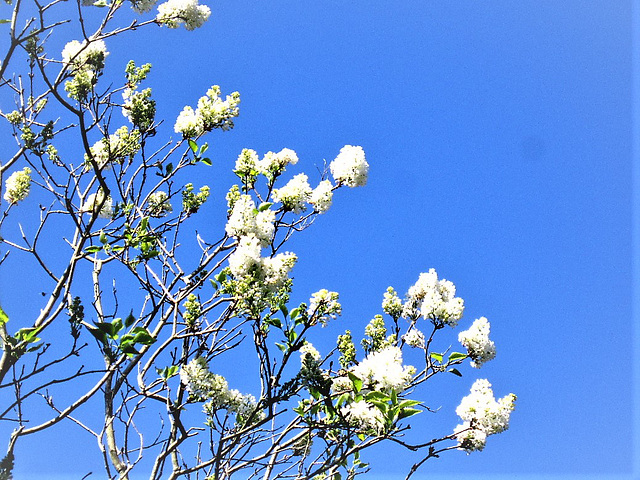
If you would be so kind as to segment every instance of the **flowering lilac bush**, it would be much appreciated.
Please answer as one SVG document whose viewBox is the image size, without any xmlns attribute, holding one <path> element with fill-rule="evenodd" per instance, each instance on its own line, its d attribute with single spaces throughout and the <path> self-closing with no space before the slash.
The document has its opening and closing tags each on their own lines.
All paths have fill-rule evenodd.
<svg viewBox="0 0 640 480">
<path fill-rule="evenodd" d="M 63 23 L 54 18 L 61 0 L 26 11 L 22 1 L 14 0 L 10 22 L 11 44 L 0 65 L 3 94 L 15 100 L 15 110 L 2 113 L 17 147 L 0 163 L 4 204 L 2 249 L 33 260 L 54 285 L 44 297 L 37 316 L 26 319 L 0 309 L 0 388 L 3 392 L 0 421 L 12 427 L 3 467 L 7 472 L 21 441 L 63 421 L 90 434 L 98 444 L 107 478 L 198 478 L 329 479 L 352 478 L 369 470 L 361 451 L 386 440 L 424 454 L 407 475 L 444 450 L 483 450 L 488 436 L 507 430 L 516 397 L 511 394 L 496 401 L 488 380 L 477 380 L 456 411 L 463 423 L 429 441 L 412 444 L 403 439 L 411 417 L 430 408 L 419 400 L 422 385 L 435 375 L 454 373 L 467 358 L 476 369 L 496 356 L 495 344 L 489 339 L 489 322 L 483 316 L 458 336 L 462 351 L 434 352 L 433 340 L 442 330 L 458 326 L 465 308 L 452 282 L 440 278 L 434 269 L 421 274 L 403 299 L 392 286 L 382 293 L 381 312 L 364 327 L 359 352 L 350 329 L 338 337 L 336 345 L 312 344 L 317 329 L 334 322 L 343 313 L 338 293 L 321 288 L 302 303 L 292 302 L 292 272 L 299 257 L 283 248 L 291 236 L 311 226 L 315 216 L 330 211 L 336 189 L 366 186 L 370 167 L 362 147 L 345 145 L 315 181 L 298 170 L 299 158 L 289 147 L 275 153 L 242 149 L 232 169 L 238 180 L 223 198 L 213 198 L 197 169 L 212 168 L 205 136 L 232 129 L 240 111 L 240 94 L 213 86 L 194 104 L 176 113 L 172 133 L 156 117 L 156 103 L 150 83 L 151 65 L 126 64 L 124 85 L 110 82 L 109 45 L 115 35 L 134 35 L 141 27 L 200 28 L 210 16 L 210 9 L 194 0 L 77 1 L 77 23 L 85 38 L 68 41 L 61 52 L 48 48 Z M 220 366 L 250 353 L 257 359 L 254 385 L 235 385 L 220 373 Z M 202 210 L 207 201 L 224 203 L 228 219 L 214 239 L 194 233 L 192 221 L 209 222 Z M 35 211 L 40 215 L 38 226 L 30 234 L 13 227 Z M 23 86 L 19 72 L 23 59 L 34 82 Z M 144 15 L 125 27 L 111 25 L 132 15 Z M 409 350 L 420 364 L 404 364 Z M 158 137 L 173 133 L 179 137 L 158 143 Z M 116 289 L 116 279 L 126 286 L 126 295 Z M 33 191 L 47 201 L 30 202 Z M 105 284 L 113 284 L 112 296 L 105 294 Z M 43 397 L 48 409 L 35 407 Z"/>
</svg>

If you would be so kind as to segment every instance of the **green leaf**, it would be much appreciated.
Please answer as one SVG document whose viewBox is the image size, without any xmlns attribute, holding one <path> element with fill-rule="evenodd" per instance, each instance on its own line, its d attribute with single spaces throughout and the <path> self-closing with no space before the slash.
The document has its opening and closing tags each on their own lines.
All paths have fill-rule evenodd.
<svg viewBox="0 0 640 480">
<path fill-rule="evenodd" d="M 146 331 L 141 331 L 135 334 L 134 343 L 138 343 L 144 345 L 150 345 L 156 342 L 156 340 L 149 332 L 145 330 Z"/>
<path fill-rule="evenodd" d="M 120 345 L 120 350 L 124 353 L 131 357 L 131 356 L 135 355 L 139 353 L 135 348 L 132 343 L 128 342 L 124 343 Z"/>
<path fill-rule="evenodd" d="M 300 312 L 300 308 L 294 308 L 290 313 L 291 318 L 294 320 L 297 318 Z"/>
<path fill-rule="evenodd" d="M 133 315 L 133 311 L 131 309 L 131 311 L 124 321 L 124 325 L 128 328 L 136 321 L 136 317 Z"/>
<path fill-rule="evenodd" d="M 397 393 L 394 388 L 393 390 L 392 388 L 390 399 L 392 404 L 395 405 L 399 402 L 398 401 Z"/>
<path fill-rule="evenodd" d="M 12 21 L 9 19 L 0 19 L 0 24 L 10 23 Z"/>
<path fill-rule="evenodd" d="M 288 350 L 288 346 L 284 345 L 280 343 L 275 343 L 275 344 L 282 352 L 286 352 Z"/>
<path fill-rule="evenodd" d="M 122 330 L 123 326 L 123 322 L 121 318 L 117 318 L 112 321 L 113 331 L 114 336 L 116 335 Z"/>
<path fill-rule="evenodd" d="M 0 326 L 5 324 L 9 321 L 9 317 L 8 316 L 0 306 Z"/>
<path fill-rule="evenodd" d="M 282 323 L 280 319 L 278 318 L 272 317 L 268 317 L 265 321 L 266 324 L 274 326 L 277 328 L 282 329 Z"/>
<path fill-rule="evenodd" d="M 200 162 L 206 165 L 211 166 L 212 164 L 212 162 L 210 158 L 206 157 L 205 158 L 201 158 Z"/>
<path fill-rule="evenodd" d="M 113 325 L 111 323 L 103 322 L 94 322 L 96 327 L 105 334 L 110 337 L 113 337 L 115 333 L 113 329 Z"/>
<path fill-rule="evenodd" d="M 268 209 L 274 204 L 270 202 L 264 202 L 259 205 L 258 210 L 260 212 L 266 211 Z"/>
<path fill-rule="evenodd" d="M 457 376 L 462 377 L 462 374 L 456 368 L 452 368 L 448 370 L 450 372 Z"/>
<path fill-rule="evenodd" d="M 280 310 L 283 314 L 285 318 L 288 316 L 288 309 L 287 307 L 284 303 L 280 305 Z"/>
<path fill-rule="evenodd" d="M 90 246 L 86 248 L 85 247 L 85 252 L 88 253 L 95 253 L 101 250 L 102 250 L 103 247 L 101 246 Z"/>
<path fill-rule="evenodd" d="M 442 363 L 443 355 L 438 353 L 432 352 L 430 354 L 431 358 L 432 358 L 441 363 Z"/>
<path fill-rule="evenodd" d="M 188 141 L 189 146 L 194 154 L 196 154 L 198 151 L 198 146 L 196 142 L 194 140 L 190 139 Z"/>
<path fill-rule="evenodd" d="M 401 419 L 409 417 L 422 412 L 423 411 L 418 409 L 412 408 L 405 408 L 400 411 L 398 415 L 398 419 Z"/>
<path fill-rule="evenodd" d="M 357 394 L 362 388 L 363 383 L 361 379 L 352 373 L 348 371 L 348 376 L 352 383 L 354 388 L 354 390 Z"/>
<path fill-rule="evenodd" d="M 399 408 L 406 408 L 415 406 L 421 404 L 422 402 L 414 400 L 412 400 L 406 399 L 408 400 L 404 400 L 399 404 Z"/>
<path fill-rule="evenodd" d="M 350 398 L 350 395 L 347 391 L 339 396 L 336 402 L 336 407 L 339 407 L 347 403 L 347 402 Z"/>
<path fill-rule="evenodd" d="M 208 150 L 209 146 L 207 142 L 205 142 L 200 148 L 200 154 L 203 154 Z"/>
<path fill-rule="evenodd" d="M 218 275 L 213 278 L 215 278 L 217 282 L 222 283 L 226 280 L 227 277 L 226 272 L 223 271 L 218 274 Z"/>
<path fill-rule="evenodd" d="M 107 238 L 105 233 L 103 232 L 105 231 L 101 231 L 101 233 L 99 237 L 99 240 L 103 245 L 107 243 Z"/>
<path fill-rule="evenodd" d="M 454 352 L 449 355 L 449 359 L 448 361 L 450 362 L 467 358 L 467 355 L 463 353 L 455 352 Z"/>
<path fill-rule="evenodd" d="M 165 176 L 169 176 L 173 171 L 173 165 L 170 161 L 166 166 L 165 171 Z"/>
<path fill-rule="evenodd" d="M 179 367 L 176 365 L 171 365 L 173 366 L 166 367 L 162 369 L 156 368 L 156 372 L 158 373 L 160 377 L 164 379 L 165 381 L 177 374 L 178 372 Z"/>
<path fill-rule="evenodd" d="M 365 399 L 368 401 L 388 402 L 392 399 L 390 397 L 380 392 L 376 391 L 372 391 L 366 394 Z"/>
<path fill-rule="evenodd" d="M 101 330 L 98 328 L 87 326 L 87 328 L 89 331 L 94 337 L 100 343 L 106 346 L 108 343 L 106 333 Z"/>
</svg>

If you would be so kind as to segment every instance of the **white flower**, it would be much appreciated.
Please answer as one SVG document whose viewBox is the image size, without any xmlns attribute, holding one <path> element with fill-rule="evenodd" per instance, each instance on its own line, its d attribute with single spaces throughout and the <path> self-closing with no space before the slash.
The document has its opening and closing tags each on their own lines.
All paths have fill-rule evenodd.
<svg viewBox="0 0 640 480">
<path fill-rule="evenodd" d="M 313 190 L 311 194 L 309 199 L 309 203 L 313 206 L 316 211 L 321 214 L 326 212 L 332 204 L 333 190 L 333 186 L 329 180 L 324 180 Z"/>
<path fill-rule="evenodd" d="M 298 157 L 295 151 L 284 147 L 280 152 L 276 153 L 270 151 L 265 154 L 262 160 L 258 162 L 258 167 L 261 173 L 272 177 L 281 174 L 288 164 L 296 164 L 298 161 Z"/>
<path fill-rule="evenodd" d="M 383 296 L 382 307 L 383 311 L 387 314 L 394 318 L 398 318 L 402 314 L 403 308 L 402 303 L 396 292 L 392 287 L 388 287 L 386 291 Z"/>
<path fill-rule="evenodd" d="M 274 257 L 267 257 L 262 260 L 262 272 L 264 284 L 269 290 L 274 291 L 281 287 L 288 278 L 288 276 L 297 261 L 297 257 L 294 253 L 288 252 L 278 254 Z"/>
<path fill-rule="evenodd" d="M 250 177 L 254 175 L 257 170 L 259 161 L 257 152 L 252 149 L 248 149 L 244 148 L 241 152 L 236 161 L 234 172 L 241 177 Z"/>
<path fill-rule="evenodd" d="M 136 130 L 129 131 L 128 126 L 122 126 L 107 138 L 103 138 L 97 141 L 90 149 L 92 157 L 99 167 L 109 169 L 113 163 L 121 163 L 127 158 L 133 157 L 140 150 L 141 146 L 139 142 L 140 136 L 140 132 Z M 85 162 L 89 163 L 89 157 L 85 153 Z"/>
<path fill-rule="evenodd" d="M 274 189 L 273 194 L 273 198 L 277 201 L 281 202 L 285 208 L 291 210 L 295 213 L 302 213 L 306 208 L 306 204 L 311 196 L 312 190 L 309 184 L 307 175 L 302 173 L 295 176 L 285 185 L 279 189 Z"/>
<path fill-rule="evenodd" d="M 458 339 L 463 346 L 467 348 L 469 357 L 472 359 L 471 366 L 477 368 L 483 364 L 495 358 L 496 352 L 494 341 L 489 340 L 490 326 L 489 321 L 484 317 L 475 320 L 471 327 L 467 330 L 459 333 Z"/>
<path fill-rule="evenodd" d="M 180 133 L 186 138 L 196 137 L 202 134 L 204 130 L 202 118 L 195 113 L 191 106 L 185 106 L 179 115 L 174 126 L 174 130 L 176 133 Z"/>
<path fill-rule="evenodd" d="M 361 362 L 352 369 L 352 373 L 362 380 L 365 385 L 374 390 L 386 390 L 393 389 L 397 392 L 404 390 L 412 380 L 415 373 L 415 368 L 411 366 L 402 366 L 402 353 L 399 347 L 392 346 L 388 346 L 371 353 Z"/>
<path fill-rule="evenodd" d="M 334 319 L 339 315 L 341 315 L 341 304 L 338 302 L 339 296 L 338 292 L 329 291 L 325 289 L 322 289 L 317 292 L 313 293 L 310 299 L 309 306 L 307 312 L 308 316 L 316 316 L 316 321 L 319 320 L 324 327 L 329 319 Z"/>
<path fill-rule="evenodd" d="M 472 386 L 470 394 L 464 397 L 456 410 L 456 414 L 464 421 L 463 425 L 458 425 L 454 431 L 458 436 L 459 448 L 469 451 L 480 450 L 484 448 L 487 436 L 505 431 L 509 426 L 510 414 L 514 410 L 516 397 L 514 394 L 510 394 L 496 401 L 490 383 L 485 379 L 477 379 Z M 472 429 L 463 433 L 466 428 Z"/>
<path fill-rule="evenodd" d="M 133 10 L 139 13 L 145 13 L 149 11 L 154 7 L 158 0 L 131 0 Z"/>
<path fill-rule="evenodd" d="M 112 199 L 109 195 L 105 200 L 104 198 L 104 194 L 101 189 L 98 193 L 90 194 L 85 201 L 82 206 L 80 210 L 81 213 L 92 213 L 96 209 L 102 204 L 102 207 L 98 213 L 98 217 L 102 218 L 111 219 L 113 216 L 113 208 Z M 104 199 L 104 203 L 102 203 Z"/>
<path fill-rule="evenodd" d="M 203 358 L 199 357 L 192 360 L 186 365 L 181 366 L 180 377 L 181 381 L 186 387 L 189 393 L 194 397 L 201 401 L 211 397 L 220 400 L 228 390 L 228 384 L 225 378 L 210 372 L 206 360 Z"/>
<path fill-rule="evenodd" d="M 341 413 L 346 417 L 349 423 L 363 430 L 369 430 L 371 429 L 379 432 L 383 430 L 385 421 L 381 411 L 376 407 L 361 399 L 360 401 L 351 403 L 341 408 Z"/>
<path fill-rule="evenodd" d="M 5 182 L 5 191 L 3 197 L 9 204 L 14 204 L 25 199 L 28 195 L 30 190 L 31 176 L 31 169 L 28 167 L 24 167 L 23 169 L 15 172 L 10 175 Z"/>
<path fill-rule="evenodd" d="M 239 237 L 252 235 L 259 239 L 262 247 L 268 246 L 273 238 L 275 230 L 275 212 L 269 209 L 257 212 L 255 204 L 250 195 L 241 195 L 234 203 L 232 211 L 225 228 L 228 235 Z"/>
<path fill-rule="evenodd" d="M 317 349 L 308 341 L 299 349 L 300 355 L 301 364 L 304 365 L 304 360 L 309 354 L 311 358 L 316 362 L 320 362 L 321 356 Z"/>
<path fill-rule="evenodd" d="M 87 44 L 86 40 L 81 43 L 76 40 L 72 40 L 65 45 L 62 52 L 62 62 L 76 69 L 89 68 L 96 70 L 103 68 L 105 58 L 108 54 L 104 41 L 100 40 L 94 40 Z"/>
<path fill-rule="evenodd" d="M 331 172 L 336 182 L 340 184 L 344 184 L 350 187 L 364 186 L 367 182 L 369 164 L 366 161 L 363 149 L 359 146 L 346 145 L 340 151 L 339 155 L 331 162 L 330 167 Z"/>
<path fill-rule="evenodd" d="M 420 274 L 418 281 L 409 289 L 407 302 L 405 303 L 403 311 L 403 316 L 407 318 L 411 318 L 420 314 L 423 318 L 432 320 L 439 319 L 454 328 L 458 321 L 462 316 L 464 308 L 463 300 L 455 296 L 456 289 L 453 283 L 444 279 L 439 280 L 435 269 L 430 269 L 428 273 L 424 273 Z"/>
<path fill-rule="evenodd" d="M 211 13 L 209 7 L 198 4 L 198 0 L 169 0 L 158 6 L 158 13 L 156 20 L 160 23 L 166 25 L 170 28 L 177 28 L 184 23 L 186 30 L 193 30 L 202 26 L 208 19 Z"/>
<path fill-rule="evenodd" d="M 172 206 L 169 202 L 167 193 L 163 191 L 158 191 L 149 195 L 148 199 L 148 203 L 149 215 L 153 217 L 161 217 L 173 211 Z"/>
<path fill-rule="evenodd" d="M 202 118 L 205 131 L 209 131 L 215 128 L 219 128 L 225 131 L 230 129 L 234 126 L 232 118 L 238 116 L 239 112 L 240 94 L 237 92 L 227 95 L 225 101 L 220 97 L 221 93 L 221 89 L 218 85 L 214 85 L 206 92 L 206 96 L 200 98 L 197 105 L 196 114 Z"/>
<path fill-rule="evenodd" d="M 260 242 L 255 236 L 246 236 L 239 239 L 235 252 L 229 257 L 229 266 L 233 275 L 238 278 L 246 275 L 253 266 L 261 264 L 261 249 Z"/>
<path fill-rule="evenodd" d="M 425 348 L 425 339 L 424 335 L 421 331 L 414 327 L 412 327 L 403 337 L 406 344 L 412 347 L 419 348 Z"/>
</svg>

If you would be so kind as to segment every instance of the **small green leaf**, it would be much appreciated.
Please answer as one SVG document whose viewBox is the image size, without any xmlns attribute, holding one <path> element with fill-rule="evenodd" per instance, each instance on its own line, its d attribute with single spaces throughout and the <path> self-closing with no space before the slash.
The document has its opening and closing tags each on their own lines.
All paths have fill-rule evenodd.
<svg viewBox="0 0 640 480">
<path fill-rule="evenodd" d="M 120 345 L 120 350 L 124 353 L 128 355 L 130 357 L 139 353 L 135 348 L 132 343 L 128 342 L 127 342 Z"/>
<path fill-rule="evenodd" d="M 456 368 L 452 368 L 448 370 L 450 372 L 457 376 L 462 377 L 462 374 Z"/>
<path fill-rule="evenodd" d="M 134 343 L 138 343 L 144 345 L 150 345 L 156 342 L 156 339 L 147 331 L 141 331 L 135 334 Z"/>
<path fill-rule="evenodd" d="M 357 394 L 362 388 L 363 383 L 361 379 L 352 373 L 348 371 L 348 376 L 352 383 L 354 388 L 354 390 Z"/>
<path fill-rule="evenodd" d="M 0 306 L 0 325 L 4 325 L 5 324 L 9 321 L 9 317 L 8 316 Z"/>
<path fill-rule="evenodd" d="M 368 393 L 367 393 L 365 397 L 366 401 L 370 401 L 388 402 L 392 399 L 390 397 L 380 392 L 376 391 L 372 391 Z"/>
<path fill-rule="evenodd" d="M 289 348 L 285 345 L 279 343 L 275 343 L 275 344 L 282 352 L 286 352 L 288 349 Z"/>
<path fill-rule="evenodd" d="M 107 243 L 107 238 L 105 233 L 103 232 L 105 231 L 101 231 L 101 233 L 99 237 L 99 240 L 103 245 Z"/>
<path fill-rule="evenodd" d="M 87 326 L 87 328 L 89 331 L 100 344 L 107 345 L 108 343 L 106 333 L 101 330 L 98 328 Z"/>
<path fill-rule="evenodd" d="M 86 248 L 85 247 L 85 252 L 88 253 L 95 253 L 101 250 L 102 250 L 103 247 L 101 246 L 90 246 Z"/>
<path fill-rule="evenodd" d="M 206 164 L 204 165 L 211 166 L 212 164 L 212 162 L 210 158 L 206 157 L 205 158 L 201 158 L 201 163 Z"/>
<path fill-rule="evenodd" d="M 447 361 L 451 362 L 457 360 L 461 360 L 467 358 L 467 355 L 463 353 L 455 352 L 454 352 L 449 355 L 449 360 Z"/>
<path fill-rule="evenodd" d="M 0 19 L 0 24 L 10 23 L 12 21 L 9 19 Z"/>
<path fill-rule="evenodd" d="M 441 363 L 442 363 L 442 358 L 443 358 L 442 354 L 437 353 L 433 352 L 430 353 L 431 358 L 432 358 Z"/>
<path fill-rule="evenodd" d="M 113 334 L 116 335 L 122 330 L 123 326 L 123 322 L 121 318 L 117 318 L 112 321 L 113 330 Z"/>
<path fill-rule="evenodd" d="M 205 142 L 200 148 L 200 154 L 204 154 L 208 149 L 209 147 L 207 142 Z"/>
<path fill-rule="evenodd" d="M 196 154 L 198 151 L 198 146 L 196 142 L 194 140 L 190 139 L 188 141 L 189 146 L 194 154 Z"/>
<path fill-rule="evenodd" d="M 136 317 L 133 315 L 133 311 L 131 309 L 131 311 L 124 321 L 124 325 L 128 328 L 136 321 Z"/>
<path fill-rule="evenodd" d="M 286 305 L 285 304 L 281 304 L 280 306 L 280 310 L 283 314 L 285 318 L 288 316 L 288 309 Z"/>
<path fill-rule="evenodd" d="M 268 209 L 274 204 L 270 202 L 264 202 L 259 205 L 258 210 L 260 212 L 266 211 Z"/>
<path fill-rule="evenodd" d="M 398 419 L 401 419 L 409 417 L 422 412 L 421 410 L 413 408 L 405 408 L 400 411 L 398 415 Z"/>
</svg>

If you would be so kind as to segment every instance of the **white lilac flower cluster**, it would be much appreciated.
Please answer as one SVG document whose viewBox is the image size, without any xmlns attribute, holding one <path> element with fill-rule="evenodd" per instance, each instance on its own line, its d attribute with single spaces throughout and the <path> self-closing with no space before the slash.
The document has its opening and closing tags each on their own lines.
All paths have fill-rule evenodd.
<svg viewBox="0 0 640 480">
<path fill-rule="evenodd" d="M 417 318 L 419 315 L 426 319 L 436 320 L 437 319 L 450 326 L 455 327 L 458 321 L 462 316 L 464 308 L 463 300 L 459 297 L 455 297 L 456 290 L 453 283 L 444 279 L 439 280 L 435 269 L 430 269 L 428 273 L 421 273 L 418 280 L 409 290 L 408 297 L 403 309 L 403 317 L 408 318 Z"/>
<path fill-rule="evenodd" d="M 111 196 L 109 196 L 105 199 L 103 191 L 100 189 L 97 194 L 95 193 L 89 195 L 81 207 L 80 213 L 91 213 L 102 205 L 102 206 L 98 212 L 98 217 L 101 218 L 111 219 L 113 216 L 113 204 Z"/>
<path fill-rule="evenodd" d="M 394 289 L 390 285 L 387 289 L 383 296 L 382 306 L 383 312 L 387 314 L 396 319 L 400 317 L 402 313 L 403 309 L 402 301 L 401 300 Z"/>
<path fill-rule="evenodd" d="M 62 61 L 68 68 L 74 79 L 66 81 L 65 88 L 69 97 L 79 101 L 84 101 L 95 84 L 104 67 L 105 58 L 108 54 L 104 41 L 100 40 L 86 41 L 81 42 L 74 40 L 67 43 L 62 52 Z"/>
<path fill-rule="evenodd" d="M 204 407 L 205 412 L 211 416 L 217 409 L 224 409 L 236 415 L 237 422 L 241 424 L 245 423 L 249 416 L 253 415 L 255 419 L 260 419 L 264 416 L 263 412 L 257 412 L 257 403 L 254 396 L 241 394 L 238 390 L 228 388 L 228 383 L 224 377 L 210 372 L 206 360 L 199 357 L 182 366 L 180 372 L 180 378 L 190 395 L 192 400 L 207 402 Z"/>
<path fill-rule="evenodd" d="M 458 339 L 461 344 L 467 348 L 468 354 L 472 361 L 471 366 L 475 368 L 480 368 L 485 363 L 495 358 L 496 350 L 494 342 L 489 339 L 490 325 L 485 316 L 475 320 L 471 327 L 467 330 L 459 333 Z"/>
<path fill-rule="evenodd" d="M 399 347 L 393 346 L 387 346 L 379 350 L 372 352 L 361 362 L 352 368 L 351 372 L 363 381 L 363 387 L 371 390 L 384 391 L 388 392 L 393 389 L 397 392 L 403 391 L 411 382 L 417 370 L 412 366 L 403 366 L 402 361 L 402 353 Z"/>
<path fill-rule="evenodd" d="M 329 180 L 322 180 L 319 184 L 312 192 L 309 198 L 309 203 L 313 206 L 315 211 L 321 214 L 325 213 L 332 206 L 333 190 L 333 186 Z"/>
<path fill-rule="evenodd" d="M 24 167 L 23 169 L 15 172 L 10 175 L 5 182 L 5 191 L 3 197 L 9 204 L 15 204 L 20 201 L 25 199 L 28 195 L 30 190 L 31 176 L 31 169 L 28 167 Z"/>
<path fill-rule="evenodd" d="M 163 191 L 158 191 L 149 195 L 147 200 L 148 208 L 148 212 L 149 216 L 156 218 L 165 216 L 173 211 L 172 205 L 169 201 L 169 198 L 167 193 Z"/>
<path fill-rule="evenodd" d="M 313 293 L 310 299 L 309 306 L 307 312 L 308 316 L 313 317 L 313 323 L 319 321 L 324 327 L 330 319 L 334 319 L 341 314 L 341 304 L 338 302 L 339 296 L 338 292 L 329 291 L 325 289 L 322 289 L 317 292 Z"/>
<path fill-rule="evenodd" d="M 239 112 L 240 94 L 237 92 L 227 95 L 225 101 L 220 97 L 221 91 L 219 86 L 214 85 L 207 92 L 207 94 L 199 99 L 195 112 L 191 106 L 186 106 L 179 115 L 174 126 L 174 131 L 181 134 L 186 138 L 190 138 L 197 137 L 215 128 L 219 128 L 225 131 L 233 128 L 234 124 L 232 119 L 238 116 Z"/>
<path fill-rule="evenodd" d="M 358 146 L 345 145 L 340 151 L 338 156 L 330 163 L 330 169 L 335 181 L 339 184 L 343 184 L 352 187 L 364 186 L 367 182 L 369 165 L 366 160 L 362 147 Z"/>
<path fill-rule="evenodd" d="M 99 168 L 110 168 L 115 163 L 122 164 L 126 158 L 132 158 L 141 148 L 140 139 L 140 132 L 135 129 L 131 131 L 126 126 L 122 126 L 113 134 L 99 140 L 90 148 L 91 155 Z M 85 163 L 89 166 L 89 156 L 85 153 Z"/>
<path fill-rule="evenodd" d="M 171 28 L 177 28 L 184 23 L 186 30 L 193 30 L 202 26 L 209 18 L 211 11 L 206 5 L 200 5 L 197 0 L 168 0 L 158 6 L 158 14 L 156 17 L 156 21 Z"/>
<path fill-rule="evenodd" d="M 133 10 L 139 13 L 145 13 L 150 11 L 154 7 L 158 0 L 131 0 Z"/>
<path fill-rule="evenodd" d="M 384 428 L 385 420 L 380 409 L 364 400 L 350 403 L 341 408 L 341 413 L 346 417 L 350 424 L 364 431 L 373 430 L 379 434 Z"/>
<path fill-rule="evenodd" d="M 254 237 L 258 239 L 262 247 L 268 246 L 273 239 L 275 228 L 275 212 L 268 208 L 258 212 L 254 201 L 250 195 L 242 195 L 234 201 L 231 213 L 225 228 L 226 232 L 229 236 L 242 237 Z"/>
<path fill-rule="evenodd" d="M 306 204 L 309 200 L 312 194 L 312 190 L 308 182 L 308 178 L 306 174 L 303 173 L 296 175 L 285 185 L 281 188 L 273 190 L 273 197 L 275 201 L 282 203 L 286 210 L 290 210 L 297 214 L 303 212 L 306 208 Z"/>
<path fill-rule="evenodd" d="M 321 356 L 319 352 L 310 342 L 306 341 L 300 349 L 300 357 L 301 365 L 304 366 L 305 357 L 306 358 L 308 354 L 312 360 L 316 362 L 320 362 Z"/>
<path fill-rule="evenodd" d="M 275 291 L 281 287 L 288 278 L 289 273 L 297 261 L 297 256 L 290 252 L 280 253 L 272 257 L 261 257 L 261 242 L 256 236 L 244 236 L 239 238 L 237 247 L 233 254 L 229 257 L 229 268 L 234 277 L 239 279 L 245 277 L 251 273 L 270 291 Z"/>
<path fill-rule="evenodd" d="M 425 337 L 423 333 L 418 329 L 414 326 L 409 329 L 409 331 L 402 337 L 405 343 L 410 346 L 416 348 L 420 348 L 425 349 Z"/>
<path fill-rule="evenodd" d="M 510 394 L 496 401 L 490 383 L 485 379 L 478 379 L 474 383 L 468 396 L 464 397 L 456 410 L 456 414 L 464 421 L 453 430 L 457 437 L 459 448 L 465 450 L 469 453 L 476 450 L 480 451 L 485 447 L 487 436 L 505 431 L 509 426 L 510 414 L 514 410 L 516 398 L 515 394 Z"/>
</svg>

